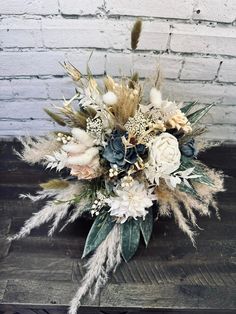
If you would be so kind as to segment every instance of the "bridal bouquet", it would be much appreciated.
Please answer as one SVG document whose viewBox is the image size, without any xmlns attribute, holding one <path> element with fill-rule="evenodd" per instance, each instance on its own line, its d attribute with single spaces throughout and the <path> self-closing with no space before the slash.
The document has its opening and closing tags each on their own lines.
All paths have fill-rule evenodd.
<svg viewBox="0 0 236 314">
<path fill-rule="evenodd" d="M 209 168 L 197 160 L 196 138 L 206 130 L 198 123 L 213 105 L 207 105 L 196 109 L 196 102 L 183 105 L 163 98 L 160 89 L 160 71 L 150 87 L 148 102 L 143 100 L 143 85 L 139 80 L 138 73 L 134 73 L 130 78 L 124 78 L 117 82 L 107 75 L 104 79 L 104 86 L 100 87 L 88 67 L 87 75 L 83 75 L 71 63 L 65 63 L 64 67 L 77 85 L 75 96 L 60 107 L 54 105 L 54 111 L 46 110 L 50 117 L 60 125 L 59 131 L 42 138 L 34 138 L 22 140 L 24 150 L 18 155 L 30 164 L 41 163 L 50 169 L 54 169 L 61 173 L 60 178 L 51 180 L 40 185 L 42 189 L 35 195 L 22 195 L 34 201 L 46 199 L 46 205 L 29 219 L 18 233 L 11 239 L 18 239 L 28 235 L 32 229 L 45 223 L 52 222 L 49 232 L 50 237 L 59 225 L 61 229 L 83 216 L 88 215 L 94 219 L 84 247 L 83 258 L 90 257 L 86 265 L 87 272 L 70 306 L 70 313 L 75 314 L 83 296 L 88 293 L 95 297 L 108 280 L 109 273 L 115 270 L 122 260 L 128 262 L 134 255 L 139 245 L 141 236 L 147 246 L 151 237 L 153 225 L 160 216 L 173 216 L 180 229 L 189 236 L 195 246 L 196 213 L 202 216 L 210 216 L 209 205 L 217 209 L 217 205 L 214 199 L 215 193 L 223 190 L 223 175 Z M 131 35 L 132 49 L 136 49 L 141 29 L 141 22 L 139 19 L 134 25 Z"/>
</svg>

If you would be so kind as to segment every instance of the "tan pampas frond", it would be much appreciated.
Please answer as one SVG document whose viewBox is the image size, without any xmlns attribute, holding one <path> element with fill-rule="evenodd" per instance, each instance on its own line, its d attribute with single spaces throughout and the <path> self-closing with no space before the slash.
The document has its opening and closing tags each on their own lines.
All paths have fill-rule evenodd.
<svg viewBox="0 0 236 314">
<path fill-rule="evenodd" d="M 46 160 L 45 161 L 45 156 L 53 154 L 56 151 L 61 147 L 61 144 L 57 141 L 55 136 L 54 135 L 50 135 L 45 137 L 29 138 L 23 138 L 19 139 L 20 142 L 23 146 L 21 153 L 15 151 L 16 155 L 22 159 L 24 161 L 30 164 L 40 163 L 44 164 Z"/>
<path fill-rule="evenodd" d="M 117 103 L 110 107 L 109 109 L 112 114 L 115 118 L 116 122 L 120 125 L 124 125 L 130 117 L 133 117 L 138 108 L 140 97 L 140 88 L 138 84 L 134 82 L 134 88 L 129 88 L 129 87 L 126 81 L 124 81 L 120 84 L 115 84 L 112 91 L 116 94 L 117 98 Z"/>
<path fill-rule="evenodd" d="M 224 191 L 223 181 L 223 177 L 222 173 L 206 168 L 207 174 L 214 184 L 211 186 L 202 183 L 192 182 L 194 188 L 199 196 L 199 200 L 190 194 L 184 192 L 177 188 L 174 191 L 169 188 L 164 182 L 156 188 L 156 193 L 158 198 L 159 206 L 159 216 L 170 216 L 173 214 L 174 217 L 181 230 L 189 236 L 194 246 L 195 244 L 195 238 L 194 240 L 195 232 L 191 229 L 191 225 L 198 228 L 196 216 L 196 212 L 202 216 L 210 216 L 211 213 L 208 206 L 212 206 L 216 210 L 216 214 L 219 219 L 217 203 L 215 200 L 215 194 Z M 183 213 L 183 209 L 187 216 L 187 219 Z"/>
<path fill-rule="evenodd" d="M 131 46 L 132 50 L 135 50 L 137 48 L 140 36 L 142 29 L 142 21 L 141 19 L 137 19 L 133 26 L 131 33 Z"/>
<path fill-rule="evenodd" d="M 104 241 L 99 245 L 94 253 L 88 261 L 86 265 L 87 272 L 86 273 L 75 296 L 70 304 L 69 314 L 76 314 L 78 311 L 78 307 L 80 307 L 82 298 L 89 292 L 94 300 L 102 287 L 107 283 L 108 279 L 109 273 L 113 271 L 114 272 L 121 261 L 121 242 L 120 227 L 117 223 L 110 232 Z"/>
<path fill-rule="evenodd" d="M 82 184 L 74 183 L 76 184 L 71 184 L 66 188 L 62 190 L 46 190 L 42 193 L 38 193 L 36 197 L 29 195 L 24 195 L 34 201 L 37 201 L 43 198 L 47 197 L 54 198 L 51 200 L 49 200 L 39 212 L 34 213 L 34 215 L 26 221 L 24 225 L 18 233 L 9 238 L 10 240 L 14 240 L 18 239 L 23 238 L 30 234 L 33 229 L 37 228 L 46 223 L 52 221 L 52 224 L 49 230 L 49 237 L 53 234 L 61 221 L 65 218 L 68 213 L 68 211 L 71 206 L 70 200 L 74 198 L 74 195 L 80 194 L 82 189 Z"/>
</svg>

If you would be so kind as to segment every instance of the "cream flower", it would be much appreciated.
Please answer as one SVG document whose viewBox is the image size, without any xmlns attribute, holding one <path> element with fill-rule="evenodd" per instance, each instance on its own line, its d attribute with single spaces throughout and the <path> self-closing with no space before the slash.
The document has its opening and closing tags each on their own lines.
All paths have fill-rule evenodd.
<svg viewBox="0 0 236 314">
<path fill-rule="evenodd" d="M 163 133 L 158 136 L 150 143 L 149 148 L 149 166 L 146 168 L 145 173 L 149 181 L 153 183 L 159 184 L 159 178 L 167 178 L 168 176 L 179 168 L 181 155 L 177 139 L 172 135 L 168 133 Z"/>
<path fill-rule="evenodd" d="M 185 133 L 190 133 L 192 130 L 191 126 L 187 118 L 183 112 L 182 113 L 180 109 L 178 109 L 175 114 L 166 121 L 165 125 L 167 129 L 170 128 L 175 128 L 178 130 L 182 129 Z"/>
<path fill-rule="evenodd" d="M 185 133 L 190 133 L 192 130 L 190 123 L 184 113 L 179 109 L 178 105 L 174 102 L 166 100 L 162 100 L 162 96 L 160 91 L 153 87 L 150 92 L 150 105 L 141 107 L 142 110 L 145 110 L 145 112 L 149 112 L 150 110 L 150 114 L 155 122 L 159 120 L 164 121 L 164 126 L 167 128 L 165 129 L 176 128 L 177 130 L 181 130 Z M 145 107 L 147 108 L 142 108 Z"/>
<path fill-rule="evenodd" d="M 156 196 L 152 194 L 152 190 L 146 189 L 143 183 L 139 183 L 138 181 L 134 181 L 132 185 L 128 187 L 121 188 L 121 187 L 117 188 L 115 191 L 116 196 L 108 198 L 106 202 L 110 207 L 110 212 L 111 216 L 115 216 L 120 223 L 124 223 L 130 216 L 135 219 L 139 217 L 145 217 L 147 213 L 146 209 L 151 207 L 153 205 L 153 201 L 156 200 Z"/>
</svg>

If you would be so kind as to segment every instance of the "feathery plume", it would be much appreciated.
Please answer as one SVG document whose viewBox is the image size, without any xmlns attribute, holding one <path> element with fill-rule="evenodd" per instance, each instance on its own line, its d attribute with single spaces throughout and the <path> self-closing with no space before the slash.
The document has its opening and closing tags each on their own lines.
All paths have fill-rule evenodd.
<svg viewBox="0 0 236 314">
<path fill-rule="evenodd" d="M 92 297 L 95 299 L 97 295 L 100 290 L 106 283 L 108 279 L 108 275 L 111 271 L 115 271 L 115 270 L 121 261 L 121 249 L 120 228 L 119 224 L 116 224 L 107 237 L 100 245 L 96 250 L 92 257 L 89 260 L 86 265 L 87 271 L 77 292 L 70 304 L 69 314 L 76 314 L 79 306 L 81 305 L 81 300 L 88 292 L 92 292 Z"/>
<path fill-rule="evenodd" d="M 22 149 L 21 153 L 15 151 L 15 154 L 21 159 L 26 162 L 30 164 L 40 163 L 44 164 L 46 160 L 46 155 L 51 155 L 55 151 L 59 150 L 61 146 L 61 144 L 57 141 L 55 136 L 53 135 L 49 135 L 45 137 L 27 138 L 19 138 L 20 143 L 23 145 L 23 149 Z"/>
</svg>

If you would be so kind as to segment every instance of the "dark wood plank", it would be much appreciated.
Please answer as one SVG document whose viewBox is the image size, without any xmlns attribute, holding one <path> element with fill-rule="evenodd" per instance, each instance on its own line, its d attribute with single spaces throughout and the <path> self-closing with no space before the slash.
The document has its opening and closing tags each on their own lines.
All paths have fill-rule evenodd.
<svg viewBox="0 0 236 314">
<path fill-rule="evenodd" d="M 150 285 L 134 284 L 120 285 L 110 284 L 102 291 L 100 299 L 100 307 L 127 307 L 127 303 L 129 307 L 136 308 L 161 309 L 169 309 L 173 310 L 184 309 L 213 309 L 211 310 L 218 309 L 224 310 L 226 309 L 236 311 L 236 287 L 211 287 L 192 285 L 175 285 L 171 284 L 163 285 Z"/>
<path fill-rule="evenodd" d="M 11 244 L 6 238 L 1 238 L 0 236 L 0 261 L 8 255 Z M 1 271 L 1 267 L 0 265 L 0 269 Z"/>
<path fill-rule="evenodd" d="M 46 307 L 49 305 L 61 305 L 68 306 L 72 296 L 74 295 L 78 287 L 77 283 L 61 281 L 45 281 L 14 279 L 10 279 L 7 283 L 6 290 L 2 302 L 9 304 L 28 304 L 41 305 Z M 94 302 L 87 298 L 85 300 L 86 306 L 98 306 L 99 302 L 98 297 Z"/>
<path fill-rule="evenodd" d="M 0 237 L 6 236 L 9 232 L 11 224 L 11 219 L 2 215 L 1 214 L 0 227 Z"/>
<path fill-rule="evenodd" d="M 0 279 L 15 279 L 13 278 L 22 279 L 36 280 L 59 281 L 66 281 L 70 282 L 72 275 L 72 267 L 73 263 L 72 259 L 60 257 L 49 257 L 42 254 L 35 253 L 26 255 L 23 253 L 14 254 L 14 251 L 2 261 L 1 266 L 0 275 Z"/>
<path fill-rule="evenodd" d="M 7 280 L 0 280 L 0 304 L 2 302 L 6 288 L 7 284 Z"/>
</svg>

